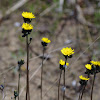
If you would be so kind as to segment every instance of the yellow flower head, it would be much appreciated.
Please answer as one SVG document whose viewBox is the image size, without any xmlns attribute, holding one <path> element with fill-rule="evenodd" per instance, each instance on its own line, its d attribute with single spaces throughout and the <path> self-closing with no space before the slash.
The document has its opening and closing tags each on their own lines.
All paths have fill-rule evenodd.
<svg viewBox="0 0 100 100">
<path fill-rule="evenodd" d="M 85 67 L 90 70 L 92 69 L 92 65 L 90 64 L 86 64 Z"/>
<path fill-rule="evenodd" d="M 26 18 L 30 19 L 35 18 L 34 14 L 31 13 L 33 12 L 23 12 L 22 15 L 25 19 Z"/>
<path fill-rule="evenodd" d="M 59 62 L 60 65 L 65 65 L 65 61 L 62 60 L 62 58 Z"/>
<path fill-rule="evenodd" d="M 46 43 L 50 43 L 51 41 L 47 38 L 43 37 L 41 40 Z"/>
<path fill-rule="evenodd" d="M 100 66 L 100 61 L 97 61 L 98 66 Z"/>
<path fill-rule="evenodd" d="M 89 80 L 89 78 L 83 77 L 82 75 L 78 77 L 82 80 Z"/>
<path fill-rule="evenodd" d="M 90 61 L 93 65 L 98 66 L 100 66 L 100 61 Z"/>
<path fill-rule="evenodd" d="M 66 63 L 67 66 L 69 66 L 69 63 Z"/>
<path fill-rule="evenodd" d="M 74 49 L 71 49 L 71 46 L 70 48 L 66 47 L 67 48 L 64 48 L 61 50 L 62 54 L 66 56 L 70 56 L 70 55 L 74 54 Z"/>
<path fill-rule="evenodd" d="M 62 58 L 59 62 L 60 65 L 65 65 L 65 61 L 62 60 Z M 69 63 L 66 63 L 67 66 L 69 66 Z"/>
<path fill-rule="evenodd" d="M 33 26 L 32 25 L 27 23 L 23 23 L 22 28 L 25 30 L 32 30 L 33 28 Z"/>
</svg>

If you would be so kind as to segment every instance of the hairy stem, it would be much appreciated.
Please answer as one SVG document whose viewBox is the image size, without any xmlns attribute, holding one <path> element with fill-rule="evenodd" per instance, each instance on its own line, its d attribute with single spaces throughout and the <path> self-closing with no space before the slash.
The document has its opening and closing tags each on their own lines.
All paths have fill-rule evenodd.
<svg viewBox="0 0 100 100">
<path fill-rule="evenodd" d="M 61 79 L 62 69 L 60 69 L 60 74 L 58 86 L 58 100 L 59 100 L 59 95 L 60 85 Z"/>
<path fill-rule="evenodd" d="M 80 100 L 82 100 L 82 99 L 84 92 L 86 86 L 85 84 L 82 90 L 81 97 L 80 95 Z"/>
<path fill-rule="evenodd" d="M 64 72 L 63 77 L 64 83 L 63 84 L 65 89 L 65 69 L 64 67 Z M 64 89 L 63 96 L 63 100 L 64 100 L 65 96 L 65 91 Z M 65 60 L 65 64 L 66 66 L 67 59 L 66 57 Z"/>
<path fill-rule="evenodd" d="M 64 70 L 63 79 L 64 77 L 63 81 L 64 79 L 64 84 L 63 82 L 64 86 L 65 89 L 65 68 Z M 64 89 L 63 96 L 63 100 L 64 100 L 65 96 L 65 91 Z"/>
<path fill-rule="evenodd" d="M 19 74 L 18 85 L 18 100 L 19 100 L 19 96 L 20 90 L 20 67 L 19 69 Z"/>
<path fill-rule="evenodd" d="M 79 94 L 78 100 L 80 100 L 81 92 Z"/>
<path fill-rule="evenodd" d="M 82 92 L 81 90 L 79 94 L 78 100 L 80 100 L 80 99 Z M 82 91 L 83 90 L 83 86 L 81 86 Z"/>
<path fill-rule="evenodd" d="M 42 96 L 43 86 L 42 82 L 43 80 L 43 67 L 44 55 L 45 48 L 43 46 L 43 56 L 42 61 L 41 74 L 41 100 L 42 100 Z"/>
<path fill-rule="evenodd" d="M 92 84 L 91 95 L 91 100 L 93 99 L 93 89 L 95 81 L 96 75 L 96 73 L 94 73 L 94 76 Z"/>
<path fill-rule="evenodd" d="M 29 47 L 28 38 L 28 34 L 26 37 L 26 42 L 27 54 L 27 73 L 26 86 L 26 100 L 30 100 L 29 85 Z"/>
</svg>

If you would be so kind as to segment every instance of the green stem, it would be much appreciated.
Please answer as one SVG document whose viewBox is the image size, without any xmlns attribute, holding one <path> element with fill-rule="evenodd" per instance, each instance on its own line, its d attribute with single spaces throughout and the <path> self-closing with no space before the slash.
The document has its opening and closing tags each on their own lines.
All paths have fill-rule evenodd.
<svg viewBox="0 0 100 100">
<path fill-rule="evenodd" d="M 62 69 L 60 69 L 60 74 L 58 86 L 58 100 L 59 100 L 59 96 L 60 84 L 61 79 Z"/>
<path fill-rule="evenodd" d="M 43 67 L 44 55 L 45 47 L 43 47 L 43 56 L 42 61 L 41 74 L 41 100 L 42 100 L 42 96 L 43 86 L 42 82 L 43 80 Z"/>
<path fill-rule="evenodd" d="M 93 89 L 95 81 L 96 75 L 96 73 L 94 73 L 94 76 L 92 84 L 91 95 L 91 100 L 93 99 Z"/>
</svg>

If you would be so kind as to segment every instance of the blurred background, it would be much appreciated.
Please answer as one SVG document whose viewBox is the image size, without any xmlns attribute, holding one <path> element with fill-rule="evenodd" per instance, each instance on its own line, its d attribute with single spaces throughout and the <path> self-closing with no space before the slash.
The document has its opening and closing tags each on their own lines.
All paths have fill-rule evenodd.
<svg viewBox="0 0 100 100">
<path fill-rule="evenodd" d="M 84 75 L 85 68 L 84 66 L 92 60 L 100 60 L 100 4 L 100 0 L 0 0 L 0 85 L 5 84 L 5 96 L 6 94 L 5 100 L 11 100 L 11 97 L 13 97 L 13 93 L 16 88 L 17 91 L 18 73 L 18 66 L 17 64 L 18 60 L 23 59 L 25 60 L 25 64 L 22 66 L 21 77 L 20 99 L 25 100 L 25 96 L 26 74 L 26 43 L 25 38 L 22 38 L 22 32 L 21 34 L 22 29 L 21 27 L 23 23 L 22 12 L 27 11 L 32 12 L 36 17 L 32 22 L 34 28 L 30 36 L 33 38 L 30 47 L 30 67 L 29 65 L 30 71 L 30 90 L 31 100 L 35 100 L 40 99 L 40 70 L 42 58 L 42 54 L 41 37 L 48 37 L 52 41 L 46 49 L 44 66 L 43 91 L 43 100 L 57 100 L 57 87 L 59 75 L 59 60 L 62 58 L 64 61 L 64 58 L 60 51 L 64 47 L 70 47 L 75 50 L 75 53 L 71 59 L 68 59 L 69 65 L 68 69 L 66 69 L 66 100 L 78 100 L 78 96 L 80 91 L 79 84 L 79 75 Z M 100 81 L 100 74 L 98 74 L 96 78 L 94 90 L 94 100 L 100 100 L 100 84 L 98 84 Z M 84 94 L 83 100 L 90 100 L 91 81 L 92 77 L 89 81 Z M 62 89 L 60 92 L 60 98 L 62 98 Z M 0 94 L 0 100 L 2 97 L 2 90 Z M 63 79 L 61 83 L 62 85 Z"/>
</svg>

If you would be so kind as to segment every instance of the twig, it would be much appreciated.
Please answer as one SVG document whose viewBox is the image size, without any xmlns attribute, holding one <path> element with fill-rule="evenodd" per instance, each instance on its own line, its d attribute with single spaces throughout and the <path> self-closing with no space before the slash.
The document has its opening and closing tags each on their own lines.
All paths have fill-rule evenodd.
<svg viewBox="0 0 100 100">
<path fill-rule="evenodd" d="M 46 14 L 52 10 L 53 8 L 57 6 L 57 3 L 54 3 L 53 5 L 49 7 L 41 13 L 40 12 L 40 16 L 42 16 Z"/>
<path fill-rule="evenodd" d="M 9 15 L 13 12 L 21 7 L 27 2 L 29 1 L 27 0 L 21 0 L 19 1 L 13 6 L 6 11 L 4 15 L 2 15 L 0 19 L 2 19 Z"/>
</svg>

